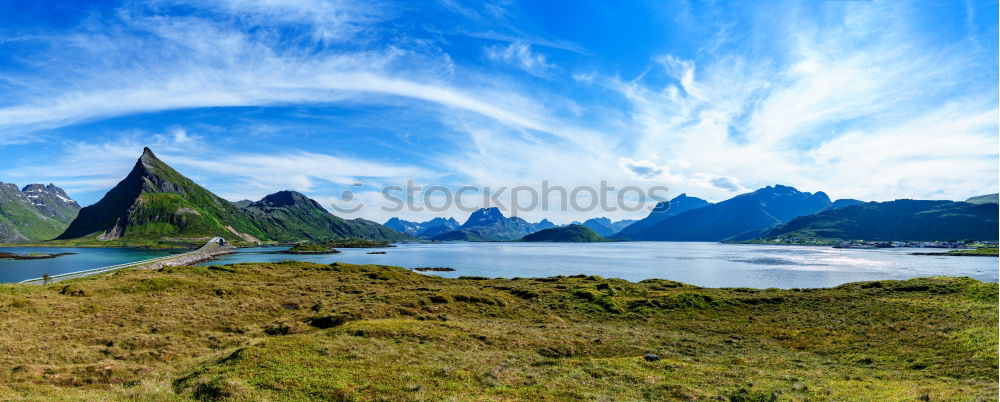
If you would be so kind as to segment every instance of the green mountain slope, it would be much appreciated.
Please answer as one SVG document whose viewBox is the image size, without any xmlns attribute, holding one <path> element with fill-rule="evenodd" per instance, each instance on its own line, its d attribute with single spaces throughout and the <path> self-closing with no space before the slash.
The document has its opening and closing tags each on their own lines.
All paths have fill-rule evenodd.
<svg viewBox="0 0 1000 402">
<path fill-rule="evenodd" d="M 326 240 L 350 238 L 357 238 L 377 240 L 403 240 L 409 238 L 409 236 L 373 222 L 360 219 L 346 220 L 329 213 L 317 202 L 295 191 L 282 191 L 266 196 L 261 200 L 250 204 L 243 208 L 258 224 L 270 239 L 279 241 L 316 240 Z"/>
<path fill-rule="evenodd" d="M 607 241 L 591 228 L 581 225 L 569 225 L 567 226 L 545 229 L 525 236 L 520 240 L 528 242 L 598 242 Z"/>
<path fill-rule="evenodd" d="M 761 239 L 767 241 L 812 240 L 930 241 L 955 239 L 998 240 L 998 204 L 973 204 L 962 202 L 918 200 L 897 200 L 889 202 L 872 202 L 797 218 L 766 233 Z"/>
<path fill-rule="evenodd" d="M 0 242 L 16 242 L 50 240 L 62 233 L 79 212 L 80 207 L 76 202 L 69 198 L 63 190 L 51 184 L 47 186 L 39 184 L 32 184 L 20 189 L 12 183 L 0 183 Z"/>
</svg>

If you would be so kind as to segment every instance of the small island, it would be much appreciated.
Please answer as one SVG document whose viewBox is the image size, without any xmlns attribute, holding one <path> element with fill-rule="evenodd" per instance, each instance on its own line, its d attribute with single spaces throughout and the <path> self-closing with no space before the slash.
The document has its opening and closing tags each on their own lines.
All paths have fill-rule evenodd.
<svg viewBox="0 0 1000 402">
<path fill-rule="evenodd" d="M 572 224 L 571 225 L 546 229 L 524 236 L 520 241 L 529 242 L 604 242 L 609 241 L 590 228 L 582 225 Z"/>
<path fill-rule="evenodd" d="M 332 254 L 339 253 L 339 251 L 330 247 L 326 244 L 314 243 L 300 243 L 287 250 L 281 251 L 278 253 L 285 254 Z"/>
<path fill-rule="evenodd" d="M 420 267 L 416 268 L 413 268 L 414 271 L 423 272 L 450 272 L 457 271 L 453 268 L 447 267 Z"/>
<path fill-rule="evenodd" d="M 324 242 L 323 244 L 331 248 L 384 248 L 395 247 L 392 243 L 385 241 L 379 241 L 354 238 L 348 239 L 335 240 Z"/>
<path fill-rule="evenodd" d="M 0 260 L 25 260 L 48 259 L 54 258 L 62 256 L 76 254 L 71 252 L 57 253 L 42 253 L 20 254 L 5 252 L 0 252 Z"/>
</svg>

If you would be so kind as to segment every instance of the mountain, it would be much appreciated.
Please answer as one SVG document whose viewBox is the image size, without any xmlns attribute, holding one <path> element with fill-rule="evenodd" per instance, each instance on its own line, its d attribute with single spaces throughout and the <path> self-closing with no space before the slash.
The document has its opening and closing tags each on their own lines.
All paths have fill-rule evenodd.
<svg viewBox="0 0 1000 402">
<path fill-rule="evenodd" d="M 843 208 L 854 205 L 862 204 L 865 202 L 860 200 L 852 199 L 839 199 L 834 201 L 823 210 L 833 210 Z"/>
<path fill-rule="evenodd" d="M 658 203 L 647 217 L 636 222 L 620 230 L 614 237 L 629 238 L 646 230 L 665 219 L 682 213 L 691 210 L 710 205 L 710 203 L 700 198 L 687 196 L 684 192 L 673 199 L 668 201 Z"/>
<path fill-rule="evenodd" d="M 518 217 L 505 217 L 498 208 L 483 208 L 473 212 L 465 223 L 457 229 L 433 237 L 434 240 L 494 241 L 519 239 L 525 235 L 537 231 L 534 225 Z"/>
<path fill-rule="evenodd" d="M 995 194 L 990 194 L 971 197 L 965 201 L 966 203 L 979 204 L 986 204 L 991 203 L 996 204 L 1000 203 L 1000 194 L 994 193 Z"/>
<path fill-rule="evenodd" d="M 974 204 L 963 202 L 920 200 L 897 200 L 888 202 L 872 202 L 797 218 L 766 233 L 761 239 L 768 240 L 786 239 L 809 240 L 934 241 L 971 239 L 980 240 L 998 240 L 998 205 L 994 203 Z"/>
<path fill-rule="evenodd" d="M 268 239 L 285 242 L 304 240 L 312 240 L 317 241 L 350 238 L 358 238 L 376 240 L 402 240 L 410 237 L 374 222 L 361 219 L 346 220 L 329 213 L 317 202 L 298 192 L 286 190 L 271 194 L 242 208 L 262 230 Z"/>
<path fill-rule="evenodd" d="M 437 217 L 428 221 L 422 222 L 414 222 L 393 217 L 383 225 L 389 228 L 409 235 L 414 237 L 425 238 L 431 238 L 440 234 L 452 231 L 458 228 L 461 225 L 453 218 L 447 218 Z"/>
<path fill-rule="evenodd" d="M 604 217 L 598 218 L 591 218 L 581 224 L 593 230 L 598 234 L 602 236 L 609 236 L 619 232 L 623 229 L 637 222 L 636 220 L 624 220 L 613 222 L 608 218 Z"/>
<path fill-rule="evenodd" d="M 53 185 L 31 184 L 20 189 L 14 184 L 0 182 L 0 242 L 16 242 L 50 240 L 62 233 L 79 212 L 80 208 L 79 204 L 73 200 L 60 188 Z"/>
<path fill-rule="evenodd" d="M 91 238 L 102 240 L 121 239 L 199 238 L 217 236 L 253 241 L 266 238 L 264 231 L 253 222 L 249 215 L 230 202 L 215 195 L 182 175 L 157 158 L 149 148 L 145 148 L 143 153 L 128 175 L 95 204 L 85 208 L 58 239 Z"/>
<path fill-rule="evenodd" d="M 234 205 L 240 208 L 243 208 L 253 203 L 253 201 L 245 199 L 243 200 L 233 202 Z"/>
<path fill-rule="evenodd" d="M 95 204 L 82 209 L 77 217 L 58 238 L 63 239 L 87 238 L 97 240 L 125 239 L 130 240 L 170 240 L 201 239 L 214 236 L 251 242 L 266 240 L 284 241 L 352 237 L 375 238 L 384 234 L 388 240 L 403 235 L 367 221 L 346 221 L 327 212 L 315 202 L 297 193 L 283 192 L 273 194 L 256 203 L 252 203 L 243 208 L 219 197 L 185 177 L 157 158 L 149 148 L 146 148 L 128 175 Z"/>
<path fill-rule="evenodd" d="M 791 187 L 779 185 L 766 187 L 750 193 L 740 195 L 725 201 L 686 211 L 660 220 L 647 228 L 620 236 L 633 240 L 678 241 L 715 241 L 748 239 L 757 237 L 769 228 L 800 216 L 814 214 L 833 204 L 824 192 L 813 193 L 801 192 Z"/>
<path fill-rule="evenodd" d="M 545 229 L 525 236 L 520 240 L 528 242 L 596 242 L 607 241 L 592 229 L 583 225 L 568 225 L 566 226 Z"/>
<path fill-rule="evenodd" d="M 542 220 L 538 222 L 533 224 L 535 230 L 537 231 L 558 227 L 555 224 L 547 219 L 542 219 Z"/>
</svg>

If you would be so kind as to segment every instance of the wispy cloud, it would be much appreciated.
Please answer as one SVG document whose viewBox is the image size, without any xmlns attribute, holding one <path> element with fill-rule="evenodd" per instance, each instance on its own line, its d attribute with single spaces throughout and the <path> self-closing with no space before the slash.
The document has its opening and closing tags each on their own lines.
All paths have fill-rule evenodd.
<svg viewBox="0 0 1000 402">
<path fill-rule="evenodd" d="M 531 74 L 538 76 L 543 76 L 556 67 L 546 59 L 545 55 L 534 52 L 528 44 L 521 42 L 515 42 L 506 46 L 498 45 L 489 46 L 485 50 L 486 56 L 491 60 L 496 61 L 515 66 Z"/>
</svg>

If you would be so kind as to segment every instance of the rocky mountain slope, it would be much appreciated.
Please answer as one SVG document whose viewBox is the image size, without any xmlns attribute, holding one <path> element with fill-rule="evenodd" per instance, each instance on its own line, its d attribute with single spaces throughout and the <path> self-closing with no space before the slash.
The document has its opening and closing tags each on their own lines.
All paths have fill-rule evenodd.
<svg viewBox="0 0 1000 402">
<path fill-rule="evenodd" d="M 30 184 L 21 189 L 13 184 L 0 182 L 0 242 L 17 242 L 49 240 L 59 235 L 77 215 L 80 210 L 79 204 L 73 200 L 60 188 L 54 185 Z"/>
</svg>

